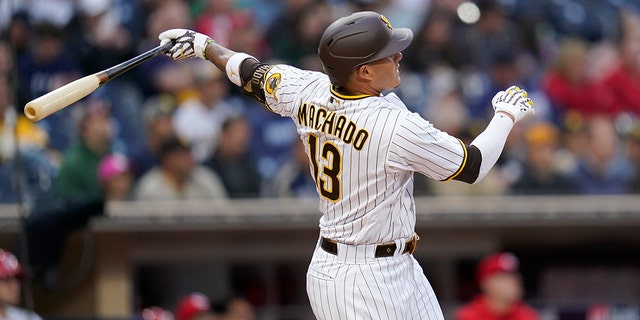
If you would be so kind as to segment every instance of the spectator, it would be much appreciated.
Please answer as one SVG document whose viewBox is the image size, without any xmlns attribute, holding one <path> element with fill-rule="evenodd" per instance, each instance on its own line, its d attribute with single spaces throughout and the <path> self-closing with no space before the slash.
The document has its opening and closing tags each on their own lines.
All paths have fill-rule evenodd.
<svg viewBox="0 0 640 320">
<path fill-rule="evenodd" d="M 521 41 L 520 28 L 508 19 L 507 13 L 501 1 L 495 0 L 480 0 L 476 2 L 481 12 L 480 18 L 477 23 L 471 26 L 467 25 L 455 31 L 453 38 L 454 51 L 461 54 L 460 60 L 462 68 L 472 68 L 476 70 L 484 71 L 488 69 L 491 64 L 494 57 L 501 52 L 510 51 L 518 55 L 523 47 Z"/>
<path fill-rule="evenodd" d="M 522 82 L 520 71 L 517 66 L 517 54 L 510 48 L 506 48 L 501 50 L 494 50 L 488 58 L 486 69 L 487 81 L 481 93 L 473 102 L 469 103 L 469 112 L 474 121 L 485 123 L 491 116 L 491 108 L 486 108 L 487 105 L 491 105 L 491 100 L 495 92 L 499 91 L 506 84 L 512 83 L 521 84 Z"/>
<path fill-rule="evenodd" d="M 19 160 L 11 153 L 8 157 L 0 156 L 0 203 L 16 203 L 21 202 L 25 204 L 30 204 L 51 192 L 56 170 L 41 151 L 33 150 L 19 150 L 17 155 Z M 20 165 L 21 171 L 18 171 L 17 161 L 20 161 Z"/>
<path fill-rule="evenodd" d="M 628 192 L 635 194 L 640 194 L 640 124 L 636 124 L 632 130 L 627 138 L 626 143 L 626 155 L 632 167 L 633 171 L 632 177 L 629 179 L 629 183 Z"/>
<path fill-rule="evenodd" d="M 640 55 L 640 14 L 627 12 L 622 17 L 622 34 L 618 44 L 618 49 L 620 58 L 619 65 L 608 75 L 604 81 L 605 85 L 612 97 L 607 106 L 607 110 L 630 112 L 640 117 L 640 99 L 637 98 L 640 94 L 640 59 L 638 58 Z"/>
<path fill-rule="evenodd" d="M 134 56 L 133 35 L 122 25 L 121 16 L 122 9 L 114 0 L 82 0 L 78 2 L 79 16 L 79 24 L 72 30 L 76 32 L 71 38 L 71 45 L 76 51 L 84 74 L 92 74 L 108 68 L 124 61 Z M 141 116 L 142 97 L 139 87 L 132 81 L 133 73 L 128 72 L 100 87 L 96 92 L 112 101 L 112 107 L 111 111 L 118 129 L 115 133 L 114 140 L 122 150 L 140 148 L 142 144 L 142 130 L 139 125 Z"/>
<path fill-rule="evenodd" d="M 294 36 L 295 42 L 288 55 L 282 57 L 291 57 L 289 61 L 295 65 L 303 66 L 311 70 L 322 71 L 322 66 L 317 57 L 317 46 L 325 29 L 331 22 L 331 11 L 329 6 L 323 1 L 316 1 L 303 9 L 300 13 L 294 25 Z"/>
<path fill-rule="evenodd" d="M 263 31 L 257 24 L 257 20 L 252 19 L 251 24 L 235 32 L 231 40 L 232 40 L 231 46 L 240 52 L 246 52 L 256 57 L 266 57 L 269 52 L 269 48 L 264 38 Z"/>
<path fill-rule="evenodd" d="M 21 293 L 20 281 L 24 275 L 23 269 L 14 255 L 8 251 L 0 249 L 0 319 L 17 320 L 42 320 L 41 317 L 33 312 L 19 308 Z"/>
<path fill-rule="evenodd" d="M 290 120 L 272 112 L 252 100 L 248 101 L 246 109 L 251 111 L 243 114 L 249 121 L 251 125 L 252 133 L 250 140 L 250 149 L 261 177 L 266 180 L 271 181 L 273 180 L 279 168 L 290 159 L 290 153 L 292 145 L 299 139 L 295 126 Z"/>
<path fill-rule="evenodd" d="M 0 74 L 2 74 L 2 78 L 6 78 L 12 71 L 14 66 L 13 51 L 18 49 L 13 46 L 13 43 L 9 42 L 2 38 L 0 41 Z M 7 100 L 11 97 L 8 95 L 2 98 Z M 10 37 L 8 41 L 13 41 Z"/>
<path fill-rule="evenodd" d="M 74 144 L 65 154 L 60 170 L 54 180 L 53 190 L 37 199 L 36 204 L 27 219 L 26 223 L 29 251 L 29 260 L 34 268 L 35 276 L 46 289 L 53 289 L 58 283 L 58 269 L 66 243 L 69 234 L 86 226 L 90 218 L 104 214 L 104 197 L 103 190 L 98 179 L 98 165 L 102 157 L 109 153 L 112 135 L 111 118 L 108 108 L 104 102 L 90 97 L 87 105 L 82 107 L 82 115 L 78 124 L 79 139 Z"/>
<path fill-rule="evenodd" d="M 75 0 L 32 0 L 30 1 L 16 1 L 17 3 L 26 2 L 25 8 L 28 12 L 30 21 L 37 23 L 46 23 L 59 28 L 67 28 L 74 14 L 74 10 Z"/>
<path fill-rule="evenodd" d="M 112 0 L 79 0 L 77 5 L 79 13 L 79 21 L 78 30 L 72 30 L 79 33 L 69 40 L 77 46 L 79 59 L 84 73 L 91 74 L 106 69 L 131 57 L 133 53 L 132 36 L 120 23 L 117 10 Z"/>
<path fill-rule="evenodd" d="M 626 192 L 627 187 L 631 172 L 629 165 L 619 154 L 619 148 L 620 142 L 613 121 L 605 117 L 597 117 L 590 120 L 587 124 L 587 146 L 585 152 L 578 161 L 577 167 L 573 174 L 573 178 L 576 183 L 581 194 L 622 194 Z"/>
<path fill-rule="evenodd" d="M 310 24 L 315 24 L 313 30 L 303 30 L 302 16 L 313 16 L 313 9 L 317 8 L 322 9 L 319 13 L 326 13 L 325 8 L 321 1 L 313 0 L 286 0 L 278 17 L 271 24 L 266 33 L 266 39 L 272 51 L 272 55 L 295 65 L 301 62 L 300 60 L 306 55 L 310 53 L 308 45 L 303 48 L 299 47 L 300 40 L 306 43 L 314 42 L 314 54 L 317 48 L 315 47 L 321 35 L 322 29 L 319 35 L 312 33 L 317 33 L 317 27 L 319 27 L 315 21 L 307 22 Z M 301 31 L 313 35 L 313 39 L 303 39 Z M 320 18 L 319 14 L 314 17 Z"/>
<path fill-rule="evenodd" d="M 46 132 L 32 122 L 26 119 L 22 113 L 18 113 L 11 99 L 12 95 L 11 93 L 10 78 L 6 73 L 0 76 L 0 153 L 4 157 L 14 151 L 14 143 L 16 138 L 21 149 L 34 149 L 41 150 L 48 144 L 48 136 Z M 4 51 L 0 50 L 0 61 L 4 58 L 10 59 L 10 56 L 2 57 Z"/>
<path fill-rule="evenodd" d="M 168 311 L 156 306 L 155 306 L 143 309 L 142 314 L 142 320 L 174 320 L 174 318 L 172 314 Z"/>
<path fill-rule="evenodd" d="M 246 52 L 256 57 L 261 57 L 265 55 L 268 49 L 261 33 L 261 29 L 258 25 L 259 18 L 249 9 L 245 6 L 252 4 L 248 3 L 241 5 L 236 1 L 232 0 L 204 0 L 200 2 L 204 8 L 196 8 L 197 15 L 195 19 L 195 30 L 215 37 L 219 37 L 217 41 L 222 44 L 237 51 Z"/>
<path fill-rule="evenodd" d="M 141 177 L 134 191 L 135 198 L 139 200 L 181 200 L 204 199 L 221 199 L 227 197 L 227 193 L 218 175 L 209 169 L 199 165 L 195 162 L 189 145 L 174 136 L 162 142 L 158 153 L 159 164 Z"/>
<path fill-rule="evenodd" d="M 253 306 L 245 299 L 241 298 L 234 298 L 229 301 L 226 304 L 224 312 L 221 316 L 220 320 L 256 320 L 257 318 L 256 313 Z"/>
<path fill-rule="evenodd" d="M 229 93 L 229 85 L 225 74 L 221 71 L 207 63 L 193 62 L 197 95 L 183 102 L 177 109 L 173 119 L 173 125 L 177 135 L 192 145 L 195 158 L 199 163 L 210 157 L 216 145 L 223 122 L 231 115 L 238 112 L 225 100 Z"/>
<path fill-rule="evenodd" d="M 218 142 L 218 146 L 212 157 L 204 163 L 220 176 L 227 191 L 231 198 L 239 198 L 258 197 L 260 194 L 261 178 L 249 154 L 249 146 L 251 134 L 251 127 L 247 120 L 241 117 L 231 117 L 223 124 L 221 133 Z"/>
<path fill-rule="evenodd" d="M 110 151 L 112 138 L 112 129 L 110 112 L 105 102 L 97 99 L 90 99 L 87 106 L 83 107 L 83 114 L 78 124 L 79 140 L 64 154 L 64 158 L 54 186 L 57 195 L 66 198 L 89 199 L 102 198 L 102 192 L 98 178 L 97 171 L 100 159 Z"/>
<path fill-rule="evenodd" d="M 204 294 L 198 293 L 193 293 L 183 298 L 178 304 L 175 312 L 176 320 L 213 320 L 220 319 L 212 312 L 209 299 Z"/>
<path fill-rule="evenodd" d="M 315 182 L 310 173 L 310 169 L 309 160 L 306 154 L 302 141 L 298 140 L 292 144 L 291 158 L 282 166 L 276 175 L 272 187 L 267 188 L 273 192 L 276 197 L 283 198 L 318 198 Z"/>
<path fill-rule="evenodd" d="M 552 67 L 544 76 L 541 83 L 543 91 L 547 94 L 557 113 L 562 116 L 570 112 L 575 112 L 584 117 L 588 117 L 598 114 L 614 114 L 618 112 L 617 108 L 606 108 L 605 104 L 606 94 L 603 90 L 604 88 L 593 79 L 589 78 L 588 62 L 589 46 L 585 41 L 577 38 L 566 38 L 561 41 Z"/>
<path fill-rule="evenodd" d="M 129 199 L 133 181 L 130 169 L 129 160 L 124 155 L 115 153 L 106 156 L 101 160 L 98 166 L 98 176 L 105 200 L 118 200 L 120 201 Z"/>
<path fill-rule="evenodd" d="M 193 75 L 188 63 L 171 63 L 171 60 L 164 56 L 160 56 L 151 59 L 136 68 L 137 83 L 142 91 L 144 98 L 160 94 L 167 93 L 171 95 L 180 102 L 184 95 L 188 95 L 190 90 L 193 86 Z M 146 29 L 146 37 L 141 40 L 138 51 L 142 52 L 151 49 L 157 45 L 157 35 L 168 28 L 181 28 L 191 25 L 191 19 L 189 13 L 189 9 L 186 1 L 176 0 L 166 0 L 150 4 L 151 11 L 147 20 Z"/>
<path fill-rule="evenodd" d="M 31 26 L 29 23 L 29 18 L 26 12 L 22 11 L 18 11 L 20 12 L 15 12 L 11 18 L 10 24 L 7 28 L 7 37 L 17 57 L 18 56 L 22 56 L 29 50 L 29 46 L 31 42 L 32 34 Z M 10 70 L 6 69 L 2 71 L 8 72 Z M 10 2 L 4 2 L 4 4 L 8 4 Z"/>
<path fill-rule="evenodd" d="M 405 57 L 406 63 L 411 70 L 417 72 L 424 72 L 439 64 L 445 64 L 451 67 L 459 67 L 461 64 L 458 57 L 460 53 L 453 50 L 451 42 L 452 40 L 453 25 L 455 17 L 453 14 L 440 8 L 436 7 L 430 10 L 411 45 L 407 48 Z"/>
<path fill-rule="evenodd" d="M 18 114 L 11 103 L 8 76 L 1 74 L 0 79 L 0 203 L 13 203 L 23 200 L 28 203 L 50 191 L 53 178 L 56 172 L 46 155 L 43 148 L 47 141 L 48 137 L 44 131 L 25 118 L 22 114 Z M 19 158 L 22 170 L 18 173 L 16 165 Z M 18 186 L 21 186 L 22 198 L 20 198 Z M 17 178 L 21 178 L 19 185 L 17 183 Z"/>
<path fill-rule="evenodd" d="M 217 42 L 226 47 L 231 47 L 232 40 L 236 32 L 250 27 L 251 23 L 251 15 L 247 11 L 242 11 L 235 7 L 235 0 L 206 0 L 205 10 L 196 17 L 195 26 L 196 31 L 206 34 L 215 39 Z"/>
<path fill-rule="evenodd" d="M 176 105 L 175 99 L 166 93 L 161 95 L 154 96 L 147 99 L 143 107 L 143 121 L 142 125 L 145 131 L 145 146 L 141 148 L 133 150 L 129 153 L 132 169 L 135 179 L 137 179 L 157 164 L 157 158 L 161 143 L 168 138 L 174 135 L 175 131 L 172 123 Z"/>
<path fill-rule="evenodd" d="M 537 195 L 548 194 L 571 194 L 577 191 L 575 185 L 568 176 L 560 172 L 556 165 L 557 161 L 556 152 L 558 148 L 558 133 L 556 128 L 550 123 L 538 123 L 533 125 L 528 130 L 525 135 L 525 139 L 527 144 L 525 164 L 520 176 L 512 186 L 511 191 L 515 194 L 533 194 Z"/>
<path fill-rule="evenodd" d="M 39 24 L 34 27 L 34 41 L 37 45 L 31 46 L 29 50 L 17 58 L 17 70 L 19 75 L 18 96 L 18 105 L 23 106 L 29 101 L 47 93 L 79 77 L 80 72 L 72 54 L 65 49 L 65 34 L 63 29 L 57 26 L 49 24 Z M 72 115 L 72 108 L 65 108 L 38 122 L 39 126 L 47 132 L 50 138 L 48 146 L 62 154 L 67 149 L 76 137 L 75 124 Z"/>
<path fill-rule="evenodd" d="M 427 95 L 425 105 L 418 111 L 435 126 L 449 134 L 463 138 L 470 136 L 467 129 L 470 116 L 462 94 L 460 75 L 456 70 L 448 66 L 438 66 L 431 69 L 427 76 L 429 87 L 429 92 Z"/>
<path fill-rule="evenodd" d="M 512 253 L 498 253 L 485 257 L 478 265 L 476 271 L 476 279 L 482 292 L 472 301 L 458 310 L 455 316 L 455 320 L 534 320 L 539 318 L 537 312 L 532 308 L 521 301 L 523 294 L 523 290 L 522 280 L 518 270 L 519 261 Z"/>
</svg>

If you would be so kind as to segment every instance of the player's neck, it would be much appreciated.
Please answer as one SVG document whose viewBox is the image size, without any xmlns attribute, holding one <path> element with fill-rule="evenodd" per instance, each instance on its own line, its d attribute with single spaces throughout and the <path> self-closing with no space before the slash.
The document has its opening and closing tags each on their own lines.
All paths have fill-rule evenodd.
<svg viewBox="0 0 640 320">
<path fill-rule="evenodd" d="M 350 82 L 342 86 L 336 88 L 338 92 L 347 95 L 362 95 L 375 96 L 379 96 L 381 92 L 368 85 L 367 83 L 361 82 Z"/>
</svg>

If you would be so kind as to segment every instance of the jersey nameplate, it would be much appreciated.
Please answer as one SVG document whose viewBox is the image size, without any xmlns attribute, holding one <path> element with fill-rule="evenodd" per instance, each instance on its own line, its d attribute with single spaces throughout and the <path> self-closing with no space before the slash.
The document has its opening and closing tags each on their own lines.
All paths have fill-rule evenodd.
<svg viewBox="0 0 640 320">
<path fill-rule="evenodd" d="M 299 124 L 322 132 L 329 135 L 332 135 L 348 144 L 352 144 L 355 149 L 361 151 L 369 137 L 368 131 L 363 128 L 357 128 L 357 124 L 342 114 L 338 115 L 335 111 L 330 111 L 324 108 L 313 105 L 315 104 L 303 103 L 298 110 L 298 122 Z"/>
</svg>

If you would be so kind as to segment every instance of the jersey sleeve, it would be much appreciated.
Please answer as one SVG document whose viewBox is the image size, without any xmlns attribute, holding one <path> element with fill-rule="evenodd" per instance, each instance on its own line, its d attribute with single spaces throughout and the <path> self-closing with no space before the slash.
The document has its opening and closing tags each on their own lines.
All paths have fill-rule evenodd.
<svg viewBox="0 0 640 320">
<path fill-rule="evenodd" d="M 265 97 L 265 106 L 272 112 L 285 116 L 290 116 L 295 112 L 296 98 L 301 91 L 312 83 L 318 80 L 315 72 L 308 71 L 299 69 L 295 67 L 287 65 L 274 65 L 264 75 L 263 89 Z"/>
<path fill-rule="evenodd" d="M 430 123 L 415 113 L 410 113 L 399 122 L 391 141 L 388 154 L 388 165 L 393 168 L 418 172 L 433 179 L 444 181 L 448 181 L 455 178 L 464 168 L 467 158 L 467 151 L 463 142 L 456 138 L 436 128 Z"/>
</svg>

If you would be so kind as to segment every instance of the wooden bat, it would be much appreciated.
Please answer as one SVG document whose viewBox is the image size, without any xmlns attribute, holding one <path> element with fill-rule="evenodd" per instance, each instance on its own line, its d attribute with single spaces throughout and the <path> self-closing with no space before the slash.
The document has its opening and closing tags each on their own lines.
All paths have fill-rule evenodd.
<svg viewBox="0 0 640 320">
<path fill-rule="evenodd" d="M 72 104 L 85 97 L 102 85 L 147 60 L 165 52 L 173 46 L 171 42 L 164 45 L 158 46 L 131 59 L 102 71 L 84 77 L 76 80 L 65 85 L 39 97 L 27 103 L 24 108 L 24 112 L 26 117 L 33 122 L 38 121 Z"/>
</svg>

